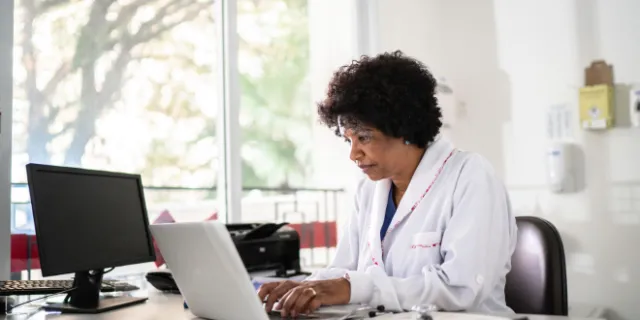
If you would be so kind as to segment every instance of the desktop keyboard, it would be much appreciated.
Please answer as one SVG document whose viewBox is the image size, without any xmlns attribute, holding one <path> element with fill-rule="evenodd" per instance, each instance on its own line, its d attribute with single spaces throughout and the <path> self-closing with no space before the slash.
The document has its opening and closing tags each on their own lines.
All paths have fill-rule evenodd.
<svg viewBox="0 0 640 320">
<path fill-rule="evenodd" d="M 59 292 L 71 289 L 73 286 L 73 280 L 10 280 L 6 281 L 0 281 L 0 296 L 23 295 L 43 295 L 59 293 Z M 102 280 L 101 292 L 111 292 L 132 291 L 139 290 L 139 288 L 125 282 L 113 280 Z"/>
</svg>

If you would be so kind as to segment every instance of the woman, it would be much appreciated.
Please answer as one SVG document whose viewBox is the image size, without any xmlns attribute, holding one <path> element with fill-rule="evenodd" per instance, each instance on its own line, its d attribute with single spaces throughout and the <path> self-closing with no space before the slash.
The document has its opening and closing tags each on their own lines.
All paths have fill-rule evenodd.
<svg viewBox="0 0 640 320">
<path fill-rule="evenodd" d="M 261 299 L 267 298 L 265 307 L 270 312 L 276 301 L 284 316 L 293 316 L 312 311 L 323 305 L 362 303 L 372 306 L 384 305 L 387 310 L 407 310 L 417 305 L 433 304 L 445 310 L 464 310 L 478 312 L 512 312 L 505 304 L 504 287 L 516 241 L 516 226 L 505 188 L 496 177 L 490 164 L 479 155 L 459 150 L 439 136 L 441 112 L 435 96 L 436 81 L 423 64 L 398 52 L 380 54 L 373 58 L 365 57 L 339 69 L 330 81 L 327 98 L 317 106 L 321 120 L 351 145 L 350 157 L 368 177 L 360 182 L 356 193 L 354 210 L 340 240 L 334 260 L 327 268 L 316 272 L 304 282 L 287 281 L 262 285 L 258 292 Z"/>
</svg>

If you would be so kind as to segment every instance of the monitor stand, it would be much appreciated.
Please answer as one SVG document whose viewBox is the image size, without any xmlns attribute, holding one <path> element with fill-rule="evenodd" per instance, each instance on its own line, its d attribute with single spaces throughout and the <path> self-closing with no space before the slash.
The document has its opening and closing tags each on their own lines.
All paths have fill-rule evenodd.
<svg viewBox="0 0 640 320">
<path fill-rule="evenodd" d="M 75 272 L 74 284 L 75 290 L 71 291 L 67 296 L 64 303 L 56 303 L 46 304 L 43 308 L 48 311 L 57 311 L 65 313 L 85 313 L 94 314 L 121 308 L 144 302 L 149 298 L 143 297 L 133 297 L 129 296 L 115 297 L 100 297 L 100 293 L 103 274 L 103 270 L 97 270 L 95 271 Z"/>
</svg>

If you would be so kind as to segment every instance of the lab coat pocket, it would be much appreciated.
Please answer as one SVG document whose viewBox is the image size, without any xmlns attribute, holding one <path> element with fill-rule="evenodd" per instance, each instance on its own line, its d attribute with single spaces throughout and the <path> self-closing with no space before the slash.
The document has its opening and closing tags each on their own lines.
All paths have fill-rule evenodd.
<svg viewBox="0 0 640 320">
<path fill-rule="evenodd" d="M 440 247 L 442 232 L 429 232 L 425 233 L 417 233 L 412 236 L 409 253 L 407 256 L 407 264 L 411 265 L 419 269 L 427 265 L 439 265 L 442 261 L 440 253 Z"/>
<path fill-rule="evenodd" d="M 441 240 L 442 232 L 427 232 L 425 233 L 417 233 L 413 235 L 411 243 L 411 249 L 432 249 L 439 248 Z"/>
</svg>

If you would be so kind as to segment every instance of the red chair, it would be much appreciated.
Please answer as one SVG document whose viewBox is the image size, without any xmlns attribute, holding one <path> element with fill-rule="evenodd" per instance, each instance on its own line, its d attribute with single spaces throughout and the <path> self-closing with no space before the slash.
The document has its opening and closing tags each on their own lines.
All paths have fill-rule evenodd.
<svg viewBox="0 0 640 320">
<path fill-rule="evenodd" d="M 297 224 L 290 224 L 290 226 L 297 231 L 300 237 L 300 249 L 326 248 L 332 248 L 337 246 L 337 226 L 335 221 L 327 221 L 323 222 L 317 221 L 316 222 Z"/>
<path fill-rule="evenodd" d="M 156 220 L 152 223 L 156 224 L 173 223 L 175 222 L 175 220 L 168 210 L 163 210 Z M 156 267 L 159 267 L 166 263 L 157 245 L 156 241 L 152 237 L 156 258 L 155 263 Z"/>
<path fill-rule="evenodd" d="M 156 219 L 153 223 L 156 224 L 169 223 L 173 223 L 176 221 L 175 220 L 168 210 L 165 210 L 161 212 L 161 213 Z"/>
<path fill-rule="evenodd" d="M 207 221 L 217 221 L 218 219 L 218 213 L 217 211 L 215 212 L 210 216 L 206 219 L 204 220 Z"/>
<path fill-rule="evenodd" d="M 164 210 L 153 223 L 155 224 L 162 223 L 175 223 L 175 220 L 168 210 Z M 157 268 L 165 264 L 165 261 L 156 243 L 155 239 L 153 239 L 154 248 L 156 256 L 156 260 L 155 262 Z M 216 210 L 212 215 L 208 217 L 205 221 L 218 220 L 218 213 Z"/>
<path fill-rule="evenodd" d="M 12 273 L 26 271 L 29 273 L 28 278 L 30 278 L 30 272 L 34 269 L 40 269 L 40 262 L 36 239 L 36 235 L 18 234 L 11 234 L 11 265 L 10 269 Z"/>
</svg>

